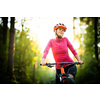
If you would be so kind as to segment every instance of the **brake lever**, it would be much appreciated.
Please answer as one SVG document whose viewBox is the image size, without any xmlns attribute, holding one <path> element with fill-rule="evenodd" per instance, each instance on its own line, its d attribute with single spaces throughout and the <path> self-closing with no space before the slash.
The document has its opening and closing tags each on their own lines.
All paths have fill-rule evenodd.
<svg viewBox="0 0 100 100">
<path fill-rule="evenodd" d="M 47 66 L 51 68 L 53 67 L 50 63 L 46 63 L 46 67 Z"/>
<path fill-rule="evenodd" d="M 49 63 L 47 63 L 43 66 L 48 66 Z M 42 64 L 39 65 L 42 66 Z"/>
</svg>

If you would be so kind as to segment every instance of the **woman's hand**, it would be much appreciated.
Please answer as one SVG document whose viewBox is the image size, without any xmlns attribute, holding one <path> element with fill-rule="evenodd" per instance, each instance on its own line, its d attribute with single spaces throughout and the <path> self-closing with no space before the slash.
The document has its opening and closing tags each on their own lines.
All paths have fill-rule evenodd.
<svg viewBox="0 0 100 100">
<path fill-rule="evenodd" d="M 82 66 L 83 62 L 83 61 L 80 60 L 78 61 Z"/>
<path fill-rule="evenodd" d="M 45 58 L 44 59 L 43 57 L 41 62 L 42 66 L 45 66 L 46 65 Z"/>
<path fill-rule="evenodd" d="M 79 54 L 75 55 L 75 57 L 82 66 L 83 62 L 84 61 L 81 61 L 78 55 Z"/>
</svg>

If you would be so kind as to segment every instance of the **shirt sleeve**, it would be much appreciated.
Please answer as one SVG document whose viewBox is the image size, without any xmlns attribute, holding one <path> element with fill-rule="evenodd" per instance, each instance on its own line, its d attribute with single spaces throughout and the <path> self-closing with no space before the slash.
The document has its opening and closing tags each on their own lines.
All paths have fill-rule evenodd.
<svg viewBox="0 0 100 100">
<path fill-rule="evenodd" d="M 69 38 L 65 38 L 67 39 L 67 45 L 70 50 L 74 56 L 78 54 L 77 53 L 72 45 L 68 39 Z"/>
<path fill-rule="evenodd" d="M 51 41 L 50 39 L 46 47 L 45 46 L 45 50 L 44 50 L 42 58 L 45 58 L 46 60 L 46 57 L 52 44 L 51 43 L 52 39 Z"/>
</svg>

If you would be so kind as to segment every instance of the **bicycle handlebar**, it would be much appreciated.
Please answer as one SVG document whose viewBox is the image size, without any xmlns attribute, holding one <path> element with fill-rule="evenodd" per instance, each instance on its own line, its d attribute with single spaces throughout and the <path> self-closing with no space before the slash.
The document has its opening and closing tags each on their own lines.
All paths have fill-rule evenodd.
<svg viewBox="0 0 100 100">
<path fill-rule="evenodd" d="M 81 64 L 78 62 L 62 62 L 58 63 L 46 63 L 45 67 L 46 66 L 51 67 L 55 67 L 51 65 L 55 65 L 60 64 L 61 66 L 65 64 L 75 65 L 76 64 Z M 41 63 L 40 65 L 42 65 Z"/>
</svg>

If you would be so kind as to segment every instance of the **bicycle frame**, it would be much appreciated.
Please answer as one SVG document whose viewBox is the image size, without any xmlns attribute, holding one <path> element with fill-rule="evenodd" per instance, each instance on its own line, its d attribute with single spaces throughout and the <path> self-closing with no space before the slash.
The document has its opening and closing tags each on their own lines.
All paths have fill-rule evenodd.
<svg viewBox="0 0 100 100">
<path fill-rule="evenodd" d="M 64 70 L 63 65 L 61 65 L 60 71 L 61 69 L 61 74 L 59 74 L 60 80 L 60 82 L 64 84 L 65 80 L 68 78 L 70 78 L 68 74 L 66 74 Z"/>
</svg>

